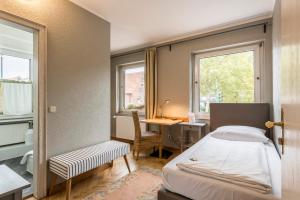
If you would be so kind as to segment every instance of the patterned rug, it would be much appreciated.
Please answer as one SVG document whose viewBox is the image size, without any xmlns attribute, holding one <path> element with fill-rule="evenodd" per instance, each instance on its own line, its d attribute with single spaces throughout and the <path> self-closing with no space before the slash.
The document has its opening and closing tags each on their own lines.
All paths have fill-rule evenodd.
<svg viewBox="0 0 300 200">
<path fill-rule="evenodd" d="M 129 174 L 117 181 L 116 182 L 108 183 L 103 187 L 97 191 L 91 194 L 84 198 L 84 200 L 157 200 L 157 192 L 160 188 L 162 183 L 161 175 L 161 171 L 159 170 L 148 168 L 141 168 Z"/>
</svg>

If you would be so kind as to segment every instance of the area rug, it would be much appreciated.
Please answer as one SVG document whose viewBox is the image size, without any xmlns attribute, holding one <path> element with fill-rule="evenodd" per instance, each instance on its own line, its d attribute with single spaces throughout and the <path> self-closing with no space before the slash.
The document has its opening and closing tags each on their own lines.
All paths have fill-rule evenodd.
<svg viewBox="0 0 300 200">
<path fill-rule="evenodd" d="M 104 187 L 93 193 L 84 198 L 84 200 L 157 200 L 157 193 L 161 186 L 162 182 L 161 175 L 161 171 L 159 170 L 148 168 L 141 168 L 136 171 L 132 172 L 119 180 L 111 183 L 107 183 Z"/>
</svg>

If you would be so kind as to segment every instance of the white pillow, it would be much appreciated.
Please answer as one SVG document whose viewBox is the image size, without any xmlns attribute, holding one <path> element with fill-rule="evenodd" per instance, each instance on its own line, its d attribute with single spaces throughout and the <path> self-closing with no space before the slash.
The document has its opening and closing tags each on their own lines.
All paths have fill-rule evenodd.
<svg viewBox="0 0 300 200">
<path fill-rule="evenodd" d="M 212 132 L 211 136 L 215 138 L 233 141 L 238 141 L 255 142 L 259 142 L 268 143 L 269 139 L 265 136 L 266 131 L 262 129 L 257 128 L 248 126 L 223 126 L 216 129 L 216 130 Z"/>
</svg>

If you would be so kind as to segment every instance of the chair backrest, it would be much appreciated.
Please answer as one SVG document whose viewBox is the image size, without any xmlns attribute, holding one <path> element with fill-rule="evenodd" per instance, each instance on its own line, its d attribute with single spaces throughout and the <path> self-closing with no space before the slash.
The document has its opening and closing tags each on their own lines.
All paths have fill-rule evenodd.
<svg viewBox="0 0 300 200">
<path fill-rule="evenodd" d="M 141 138 L 141 130 L 139 118 L 138 113 L 137 111 L 132 111 L 132 115 L 135 129 L 135 140 L 140 140 Z"/>
</svg>

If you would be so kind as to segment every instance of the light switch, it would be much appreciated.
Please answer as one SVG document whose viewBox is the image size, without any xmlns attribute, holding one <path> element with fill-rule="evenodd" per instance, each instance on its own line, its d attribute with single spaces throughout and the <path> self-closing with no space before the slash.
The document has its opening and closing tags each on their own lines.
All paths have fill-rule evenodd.
<svg viewBox="0 0 300 200">
<path fill-rule="evenodd" d="M 48 112 L 51 113 L 56 113 L 57 109 L 56 106 L 52 106 L 54 105 L 48 107 Z"/>
</svg>

